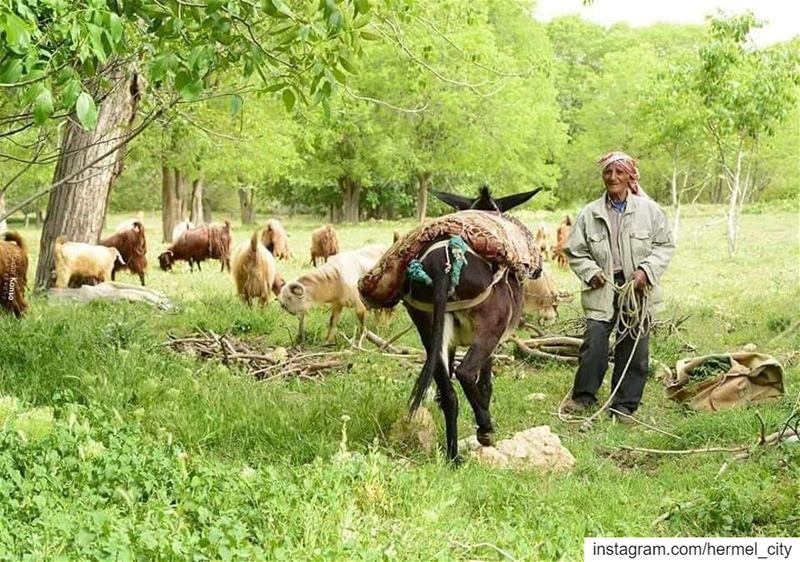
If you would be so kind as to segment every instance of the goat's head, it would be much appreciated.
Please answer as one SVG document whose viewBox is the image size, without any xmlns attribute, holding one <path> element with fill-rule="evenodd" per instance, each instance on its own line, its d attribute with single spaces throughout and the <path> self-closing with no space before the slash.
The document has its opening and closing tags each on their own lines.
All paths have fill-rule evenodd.
<svg viewBox="0 0 800 562">
<path fill-rule="evenodd" d="M 492 197 L 488 186 L 484 185 L 480 190 L 479 196 L 475 198 L 470 198 L 455 194 L 437 191 L 431 191 L 435 197 L 457 210 L 475 210 L 492 211 L 504 213 L 515 207 L 524 203 L 530 199 L 544 188 L 538 188 L 532 191 L 501 197 L 496 199 Z"/>
<path fill-rule="evenodd" d="M 282 287 L 278 295 L 278 300 L 282 307 L 290 313 L 294 315 L 302 315 L 306 313 L 312 305 L 312 301 L 311 297 L 303 284 L 295 281 Z"/>
<path fill-rule="evenodd" d="M 161 253 L 158 257 L 160 268 L 164 271 L 170 271 L 174 262 L 172 250 L 166 250 L 165 252 Z"/>
</svg>

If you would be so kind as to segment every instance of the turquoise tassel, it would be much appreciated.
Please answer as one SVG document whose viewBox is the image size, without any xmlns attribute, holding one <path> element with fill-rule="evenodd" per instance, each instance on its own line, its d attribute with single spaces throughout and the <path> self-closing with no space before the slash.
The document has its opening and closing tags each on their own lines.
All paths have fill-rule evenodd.
<svg viewBox="0 0 800 562">
<path fill-rule="evenodd" d="M 421 262 L 414 258 L 407 267 L 407 275 L 410 280 L 422 283 L 428 286 L 432 286 L 433 282 L 431 278 L 424 269 Z"/>
</svg>

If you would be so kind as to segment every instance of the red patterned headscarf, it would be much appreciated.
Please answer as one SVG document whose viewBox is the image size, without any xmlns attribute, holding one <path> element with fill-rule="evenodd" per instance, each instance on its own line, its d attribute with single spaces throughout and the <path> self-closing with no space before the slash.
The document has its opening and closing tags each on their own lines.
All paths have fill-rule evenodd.
<svg viewBox="0 0 800 562">
<path fill-rule="evenodd" d="M 597 162 L 603 172 L 609 165 L 614 164 L 620 169 L 629 175 L 629 191 L 634 194 L 643 197 L 648 197 L 638 182 L 640 176 L 636 165 L 636 161 L 624 152 L 615 151 L 606 154 L 600 158 Z"/>
</svg>

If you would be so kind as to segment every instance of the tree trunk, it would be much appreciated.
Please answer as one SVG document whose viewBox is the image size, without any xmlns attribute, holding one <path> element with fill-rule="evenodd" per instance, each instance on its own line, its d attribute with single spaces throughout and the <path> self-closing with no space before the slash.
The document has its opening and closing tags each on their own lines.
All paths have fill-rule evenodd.
<svg viewBox="0 0 800 562">
<path fill-rule="evenodd" d="M 6 209 L 5 192 L 0 192 L 0 216 L 5 215 Z M 7 231 L 7 223 L 5 219 L 0 221 L 0 235 Z"/>
<path fill-rule="evenodd" d="M 359 223 L 359 213 L 360 209 L 359 204 L 361 185 L 357 182 L 348 177 L 340 178 L 340 184 L 342 191 L 343 205 L 342 203 L 343 219 L 348 222 L 355 223 Z"/>
<path fill-rule="evenodd" d="M 208 199 L 204 196 L 202 201 L 203 213 L 204 218 L 207 223 L 212 223 L 212 210 Z"/>
<path fill-rule="evenodd" d="M 186 175 L 176 168 L 175 171 L 175 189 L 178 202 L 178 217 L 177 222 L 182 222 L 188 220 L 190 208 L 190 197 L 188 180 Z"/>
<path fill-rule="evenodd" d="M 174 176 L 170 167 L 164 162 L 162 162 L 162 234 L 163 242 L 168 243 L 172 243 L 172 233 L 177 223 L 176 217 L 179 215 L 176 209 L 177 204 L 174 186 Z"/>
<path fill-rule="evenodd" d="M 425 172 L 419 174 L 418 179 L 418 188 L 417 211 L 417 218 L 418 222 L 422 222 L 426 216 L 427 211 L 428 193 L 428 187 L 431 173 Z"/>
<path fill-rule="evenodd" d="M 47 213 L 40 242 L 40 249 L 35 281 L 35 288 L 46 288 L 50 286 L 53 267 L 52 245 L 56 237 L 63 234 L 70 241 L 96 243 L 100 236 L 107 202 L 112 184 L 122 170 L 123 150 L 118 149 L 92 166 L 86 166 L 120 142 L 120 137 L 126 134 L 135 117 L 139 95 L 138 75 L 133 67 L 111 67 L 105 76 L 113 85 L 98 110 L 98 118 L 95 130 L 84 131 L 74 113 L 64 124 L 59 157 L 54 174 L 54 183 L 81 170 L 72 180 L 61 184 L 51 191 L 48 202 Z"/>
<path fill-rule="evenodd" d="M 42 212 L 41 209 L 37 208 L 35 212 L 35 225 L 38 229 L 42 225 L 44 221 L 44 217 Z"/>
<path fill-rule="evenodd" d="M 254 217 L 254 189 L 250 188 L 239 188 L 238 190 L 240 206 L 241 220 L 243 225 L 253 224 L 255 222 Z"/>
<path fill-rule="evenodd" d="M 728 256 L 732 257 L 735 254 L 736 248 L 738 225 L 738 213 L 739 209 L 738 202 L 740 194 L 741 184 L 741 167 L 743 154 L 742 143 L 740 142 L 736 157 L 736 163 L 735 168 L 732 174 L 731 187 L 729 202 L 727 227 Z"/>
<path fill-rule="evenodd" d="M 674 241 L 677 243 L 679 236 L 680 212 L 680 194 L 678 188 L 678 160 L 677 153 L 673 151 L 672 156 L 671 194 L 672 200 L 672 205 L 674 210 L 673 233 Z"/>
<path fill-rule="evenodd" d="M 199 177 L 193 181 L 192 188 L 191 198 L 190 221 L 196 225 L 203 224 L 204 222 L 203 203 L 203 186 L 202 177 Z"/>
</svg>

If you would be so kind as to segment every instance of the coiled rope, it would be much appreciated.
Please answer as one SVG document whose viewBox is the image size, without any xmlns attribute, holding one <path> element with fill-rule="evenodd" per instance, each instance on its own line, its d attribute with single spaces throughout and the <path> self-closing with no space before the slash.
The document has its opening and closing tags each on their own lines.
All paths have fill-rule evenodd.
<svg viewBox="0 0 800 562">
<path fill-rule="evenodd" d="M 649 312 L 650 296 L 650 289 L 649 285 L 639 292 L 635 288 L 635 280 L 631 279 L 619 287 L 612 282 L 612 287 L 616 295 L 617 303 L 617 315 L 614 330 L 616 334 L 614 349 L 625 337 L 634 337 L 634 342 L 626 364 L 617 383 L 607 400 L 595 413 L 588 417 L 571 415 L 563 413 L 563 407 L 571 395 L 575 386 L 571 386 L 559 405 L 557 414 L 560 420 L 567 423 L 573 423 L 590 424 L 606 410 L 608 409 L 620 387 L 627 373 L 640 339 L 651 328 L 651 316 Z"/>
</svg>

